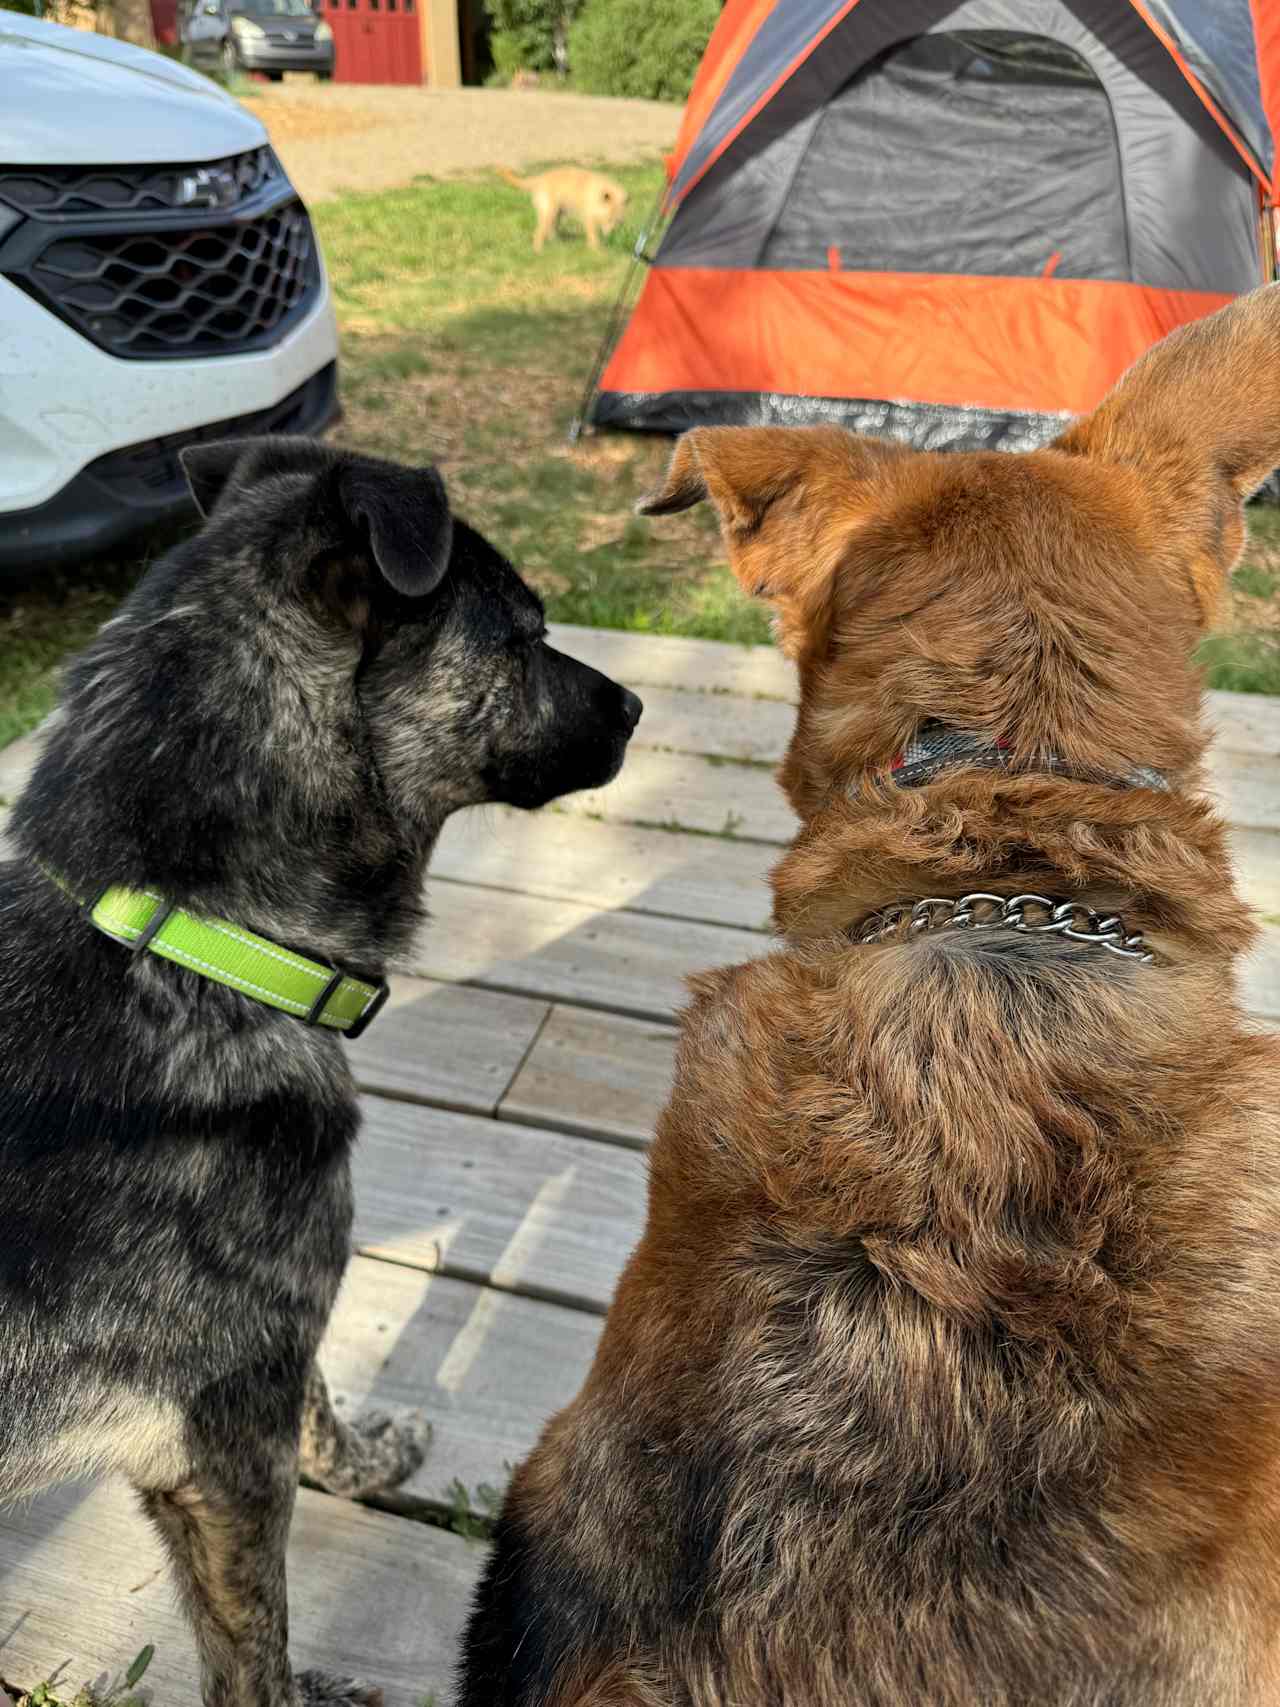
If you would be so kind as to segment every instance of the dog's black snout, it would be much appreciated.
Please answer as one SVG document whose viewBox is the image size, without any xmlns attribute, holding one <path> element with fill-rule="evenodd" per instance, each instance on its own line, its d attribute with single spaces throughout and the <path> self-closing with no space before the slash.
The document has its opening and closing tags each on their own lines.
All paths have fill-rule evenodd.
<svg viewBox="0 0 1280 1707">
<path fill-rule="evenodd" d="M 628 690 L 622 689 L 622 704 L 623 716 L 629 731 L 634 731 L 643 713 L 643 703 L 638 696 Z"/>
</svg>

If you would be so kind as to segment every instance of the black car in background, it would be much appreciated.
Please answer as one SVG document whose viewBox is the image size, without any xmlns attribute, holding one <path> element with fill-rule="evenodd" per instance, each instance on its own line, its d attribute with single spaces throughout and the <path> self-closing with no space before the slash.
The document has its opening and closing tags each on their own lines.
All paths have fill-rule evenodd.
<svg viewBox="0 0 1280 1707">
<path fill-rule="evenodd" d="M 179 33 L 187 61 L 199 69 L 264 73 L 275 81 L 287 71 L 311 71 L 324 80 L 333 76 L 334 45 L 331 27 L 313 13 L 308 0 L 197 0 L 184 11 Z"/>
</svg>

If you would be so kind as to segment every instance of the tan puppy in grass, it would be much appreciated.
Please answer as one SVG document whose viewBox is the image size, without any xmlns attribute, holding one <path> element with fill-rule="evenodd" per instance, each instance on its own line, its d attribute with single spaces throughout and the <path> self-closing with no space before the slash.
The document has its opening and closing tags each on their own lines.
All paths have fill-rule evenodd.
<svg viewBox="0 0 1280 1707">
<path fill-rule="evenodd" d="M 593 250 L 600 247 L 600 234 L 608 235 L 621 223 L 628 200 L 627 192 L 615 181 L 601 174 L 577 167 L 560 167 L 525 179 L 502 167 L 497 171 L 506 182 L 530 195 L 537 215 L 533 245 L 535 252 L 541 252 L 547 238 L 555 232 L 561 213 L 574 214 L 584 227 L 588 244 Z"/>
</svg>

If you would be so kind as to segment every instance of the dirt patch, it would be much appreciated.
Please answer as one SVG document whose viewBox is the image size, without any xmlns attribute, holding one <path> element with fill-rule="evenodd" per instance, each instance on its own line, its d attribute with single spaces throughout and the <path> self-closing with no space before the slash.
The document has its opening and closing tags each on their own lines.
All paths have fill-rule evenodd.
<svg viewBox="0 0 1280 1707">
<path fill-rule="evenodd" d="M 680 118 L 680 107 L 664 103 L 592 97 L 544 90 L 430 90 L 422 88 L 322 85 L 309 78 L 259 88 L 243 102 L 264 124 L 293 181 L 308 201 L 324 201 L 349 190 L 382 190 L 405 184 L 420 176 L 447 177 L 504 165 L 518 167 L 554 159 L 588 164 L 622 164 L 667 152 L 674 144 Z"/>
<path fill-rule="evenodd" d="M 333 108 L 323 95 L 310 99 L 275 100 L 256 95 L 242 99 L 242 104 L 256 115 L 267 127 L 273 144 L 282 155 L 292 145 L 303 142 L 337 143 L 386 124 L 385 116 L 370 108 Z"/>
</svg>

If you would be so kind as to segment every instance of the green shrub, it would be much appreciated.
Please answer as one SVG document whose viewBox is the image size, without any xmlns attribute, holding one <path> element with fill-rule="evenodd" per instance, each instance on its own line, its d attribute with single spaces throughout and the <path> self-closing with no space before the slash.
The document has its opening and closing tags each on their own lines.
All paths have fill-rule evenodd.
<svg viewBox="0 0 1280 1707">
<path fill-rule="evenodd" d="M 569 36 L 569 62 L 576 86 L 588 93 L 677 101 L 685 100 L 720 10 L 718 0 L 588 0 Z"/>
<path fill-rule="evenodd" d="M 582 0 L 484 0 L 492 28 L 490 43 L 496 71 L 508 78 L 517 70 L 556 71 L 563 74 L 567 68 L 567 46 L 570 27 Z"/>
</svg>

